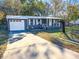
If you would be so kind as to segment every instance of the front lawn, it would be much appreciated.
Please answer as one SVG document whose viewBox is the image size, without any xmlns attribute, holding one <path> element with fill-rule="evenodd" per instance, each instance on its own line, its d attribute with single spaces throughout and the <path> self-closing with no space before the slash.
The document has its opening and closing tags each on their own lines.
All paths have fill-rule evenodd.
<svg viewBox="0 0 79 59">
<path fill-rule="evenodd" d="M 7 31 L 0 31 L 0 59 L 1 59 L 2 56 L 5 51 L 5 50 L 7 46 L 7 42 L 8 36 L 6 32 Z"/>
<path fill-rule="evenodd" d="M 2 56 L 5 51 L 7 46 L 7 42 L 8 36 L 6 32 L 4 31 L 0 31 L 0 59 L 1 59 Z"/>
<path fill-rule="evenodd" d="M 66 29 L 66 32 L 72 31 L 79 30 L 79 25 L 76 25 L 72 26 L 68 26 L 64 29 Z"/>
<path fill-rule="evenodd" d="M 70 41 L 65 35 L 65 34 L 61 32 L 53 33 L 41 32 L 37 34 L 39 36 L 47 40 L 57 44 L 58 45 L 60 45 L 67 48 L 77 52 L 79 52 L 79 44 L 75 42 Z M 71 49 L 71 47 L 72 47 L 72 48 Z"/>
<path fill-rule="evenodd" d="M 79 39 L 79 25 L 75 25 L 75 26 L 66 27 L 65 30 L 66 28 L 66 32 L 70 38 L 72 38 Z M 75 32 L 76 32 L 76 33 L 75 34 Z"/>
</svg>

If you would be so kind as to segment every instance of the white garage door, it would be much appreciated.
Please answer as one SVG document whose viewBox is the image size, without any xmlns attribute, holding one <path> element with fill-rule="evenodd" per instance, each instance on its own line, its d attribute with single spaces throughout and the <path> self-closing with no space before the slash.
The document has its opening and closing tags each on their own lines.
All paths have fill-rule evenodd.
<svg viewBox="0 0 79 59">
<path fill-rule="evenodd" d="M 11 20 L 9 21 L 10 23 L 10 31 L 23 30 L 25 30 L 24 21 L 25 20 Z"/>
</svg>

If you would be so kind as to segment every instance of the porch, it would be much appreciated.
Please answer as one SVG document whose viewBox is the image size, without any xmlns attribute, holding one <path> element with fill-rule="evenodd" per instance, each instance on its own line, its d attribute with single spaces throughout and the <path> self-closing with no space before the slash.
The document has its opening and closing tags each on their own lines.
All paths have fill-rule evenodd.
<svg viewBox="0 0 79 59">
<path fill-rule="evenodd" d="M 42 28 L 44 27 L 40 28 L 39 27 L 37 28 L 32 28 L 34 27 L 21 31 L 16 30 L 18 31 L 10 31 L 9 34 L 11 34 L 22 33 L 22 32 L 25 33 L 31 33 L 35 34 L 39 32 L 47 32 L 51 33 L 58 32 L 62 32 L 62 28 L 60 27 L 52 27 Z M 36 27 L 36 26 L 35 25 L 35 27 Z"/>
<path fill-rule="evenodd" d="M 61 25 L 60 20 L 56 19 L 26 19 L 25 22 L 25 30 L 54 30 L 58 28 L 61 28 Z"/>
<path fill-rule="evenodd" d="M 61 18 L 55 17 L 50 17 L 46 16 L 48 17 L 44 16 L 11 16 L 13 17 L 7 16 L 7 19 L 9 23 L 8 27 L 10 28 L 8 28 L 10 32 L 8 33 L 15 33 L 28 32 L 32 33 L 43 32 L 57 32 L 62 31 L 62 27 L 60 22 Z"/>
</svg>

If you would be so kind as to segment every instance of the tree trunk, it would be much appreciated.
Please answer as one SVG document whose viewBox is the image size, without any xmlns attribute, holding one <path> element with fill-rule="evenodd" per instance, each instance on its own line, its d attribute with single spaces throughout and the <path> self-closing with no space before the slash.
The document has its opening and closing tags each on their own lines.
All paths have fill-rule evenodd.
<svg viewBox="0 0 79 59">
<path fill-rule="evenodd" d="M 61 24 L 62 28 L 62 32 L 65 33 L 65 23 L 62 19 Z"/>
</svg>

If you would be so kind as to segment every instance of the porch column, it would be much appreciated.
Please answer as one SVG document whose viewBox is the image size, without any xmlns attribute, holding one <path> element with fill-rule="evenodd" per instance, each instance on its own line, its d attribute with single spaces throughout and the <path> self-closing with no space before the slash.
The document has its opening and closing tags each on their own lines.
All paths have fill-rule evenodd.
<svg viewBox="0 0 79 59">
<path fill-rule="evenodd" d="M 46 19 L 46 23 L 49 27 L 49 19 Z"/>
<path fill-rule="evenodd" d="M 40 19 L 40 23 L 42 26 L 42 19 Z"/>
<path fill-rule="evenodd" d="M 52 26 L 52 19 L 49 19 L 49 26 Z"/>
<path fill-rule="evenodd" d="M 32 20 L 28 19 L 29 21 L 29 25 L 31 25 L 31 21 Z"/>
<path fill-rule="evenodd" d="M 61 27 L 61 24 L 59 19 L 59 27 Z"/>
<path fill-rule="evenodd" d="M 38 19 L 36 19 L 36 25 L 38 25 Z"/>
<path fill-rule="evenodd" d="M 59 28 L 60 27 L 60 23 L 58 23 Z"/>
<path fill-rule="evenodd" d="M 33 25 L 35 25 L 35 19 L 33 19 Z"/>
<path fill-rule="evenodd" d="M 53 23 L 56 23 L 56 20 L 54 18 Z"/>
<path fill-rule="evenodd" d="M 56 21 L 57 20 L 53 19 L 53 27 L 57 26 L 56 25 Z"/>
</svg>

